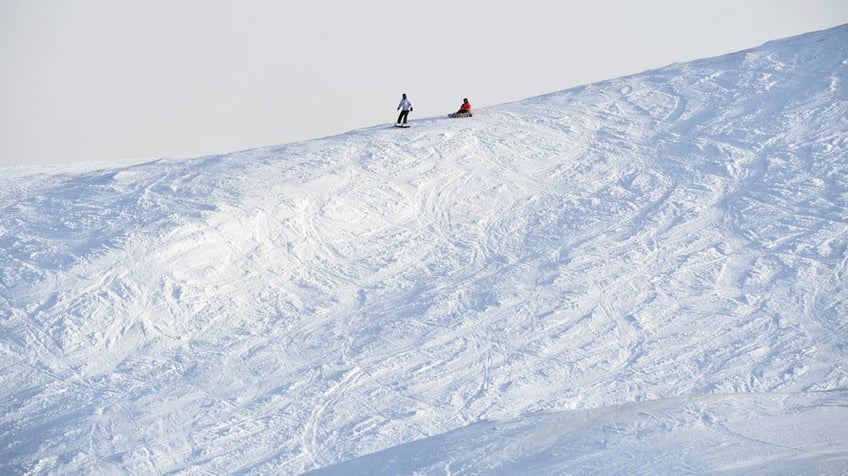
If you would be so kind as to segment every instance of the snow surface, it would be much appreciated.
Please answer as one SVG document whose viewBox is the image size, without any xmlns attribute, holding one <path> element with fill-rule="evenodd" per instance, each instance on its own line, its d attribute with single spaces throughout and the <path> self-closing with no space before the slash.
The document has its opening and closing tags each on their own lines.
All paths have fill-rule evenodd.
<svg viewBox="0 0 848 476">
<path fill-rule="evenodd" d="M 382 125 L 320 140 L 202 158 L 51 168 L 0 169 L 0 474 L 421 474 L 848 473 L 848 25 L 716 58 L 686 63 L 477 111 L 472 119 L 414 118 L 408 131 Z"/>
</svg>

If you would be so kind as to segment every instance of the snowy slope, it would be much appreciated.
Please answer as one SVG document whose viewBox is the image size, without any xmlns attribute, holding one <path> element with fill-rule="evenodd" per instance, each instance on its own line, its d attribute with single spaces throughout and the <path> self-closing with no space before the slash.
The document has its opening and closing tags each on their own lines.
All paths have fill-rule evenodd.
<svg viewBox="0 0 848 476">
<path fill-rule="evenodd" d="M 848 472 L 848 120 L 848 25 L 713 59 L 700 60 L 478 111 L 472 119 L 416 118 L 408 131 L 382 125 L 320 140 L 204 158 L 99 166 L 0 169 L 0 473 L 215 474 L 341 474 L 794 473 Z"/>
</svg>

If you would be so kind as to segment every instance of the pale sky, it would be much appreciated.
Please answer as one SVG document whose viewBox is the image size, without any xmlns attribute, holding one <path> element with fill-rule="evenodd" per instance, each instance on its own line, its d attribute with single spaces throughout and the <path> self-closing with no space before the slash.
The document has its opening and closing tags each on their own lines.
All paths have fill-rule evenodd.
<svg viewBox="0 0 848 476">
<path fill-rule="evenodd" d="M 242 0 L 0 0 L 0 166 L 198 156 L 312 139 L 395 121 L 399 96 L 405 91 L 416 106 L 409 121 L 454 112 L 465 96 L 477 107 L 496 105 L 680 62 L 735 52 L 773 40 L 848 23 L 848 0 L 715 0 L 698 2 L 675 0 L 511 1 L 489 0 L 365 1 L 319 0 L 300 2 Z"/>
</svg>

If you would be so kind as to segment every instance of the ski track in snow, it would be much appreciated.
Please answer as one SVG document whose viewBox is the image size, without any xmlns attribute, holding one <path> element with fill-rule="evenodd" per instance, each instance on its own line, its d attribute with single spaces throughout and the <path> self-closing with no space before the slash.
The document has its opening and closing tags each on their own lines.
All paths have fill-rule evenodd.
<svg viewBox="0 0 848 476">
<path fill-rule="evenodd" d="M 839 27 L 724 56 L 677 65 L 487 109 L 466 120 L 421 119 L 407 130 L 378 126 L 315 141 L 194 159 L 166 159 L 118 166 L 3 170 L 0 190 L 0 368 L 0 473 L 283 474 L 533 473 L 844 472 L 848 467 L 848 306 L 845 292 L 848 257 L 848 89 L 848 27 Z"/>
</svg>

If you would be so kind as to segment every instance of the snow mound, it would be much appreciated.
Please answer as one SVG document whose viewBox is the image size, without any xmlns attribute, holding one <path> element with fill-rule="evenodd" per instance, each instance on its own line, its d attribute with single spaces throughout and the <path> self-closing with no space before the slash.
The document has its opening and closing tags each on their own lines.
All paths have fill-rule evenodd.
<svg viewBox="0 0 848 476">
<path fill-rule="evenodd" d="M 371 474 L 578 474 L 595 473 L 618 474 L 689 474 L 696 473 L 779 474 L 839 474 L 848 466 L 848 455 L 845 451 L 845 431 L 833 423 L 844 418 L 845 391 L 829 397 L 759 393 L 698 396 L 552 414 L 537 414 L 510 421 L 483 421 L 443 434 L 396 446 L 380 452 L 307 473 L 311 476 Z"/>
<path fill-rule="evenodd" d="M 0 174 L 0 473 L 244 473 L 289 474 L 531 473 L 836 472 L 848 470 L 848 282 L 848 26 L 770 43 L 726 56 L 682 64 L 477 111 L 472 119 L 424 118 L 403 132 L 387 124 L 324 139 L 189 160 L 167 159 L 123 165 L 9 169 Z"/>
</svg>

